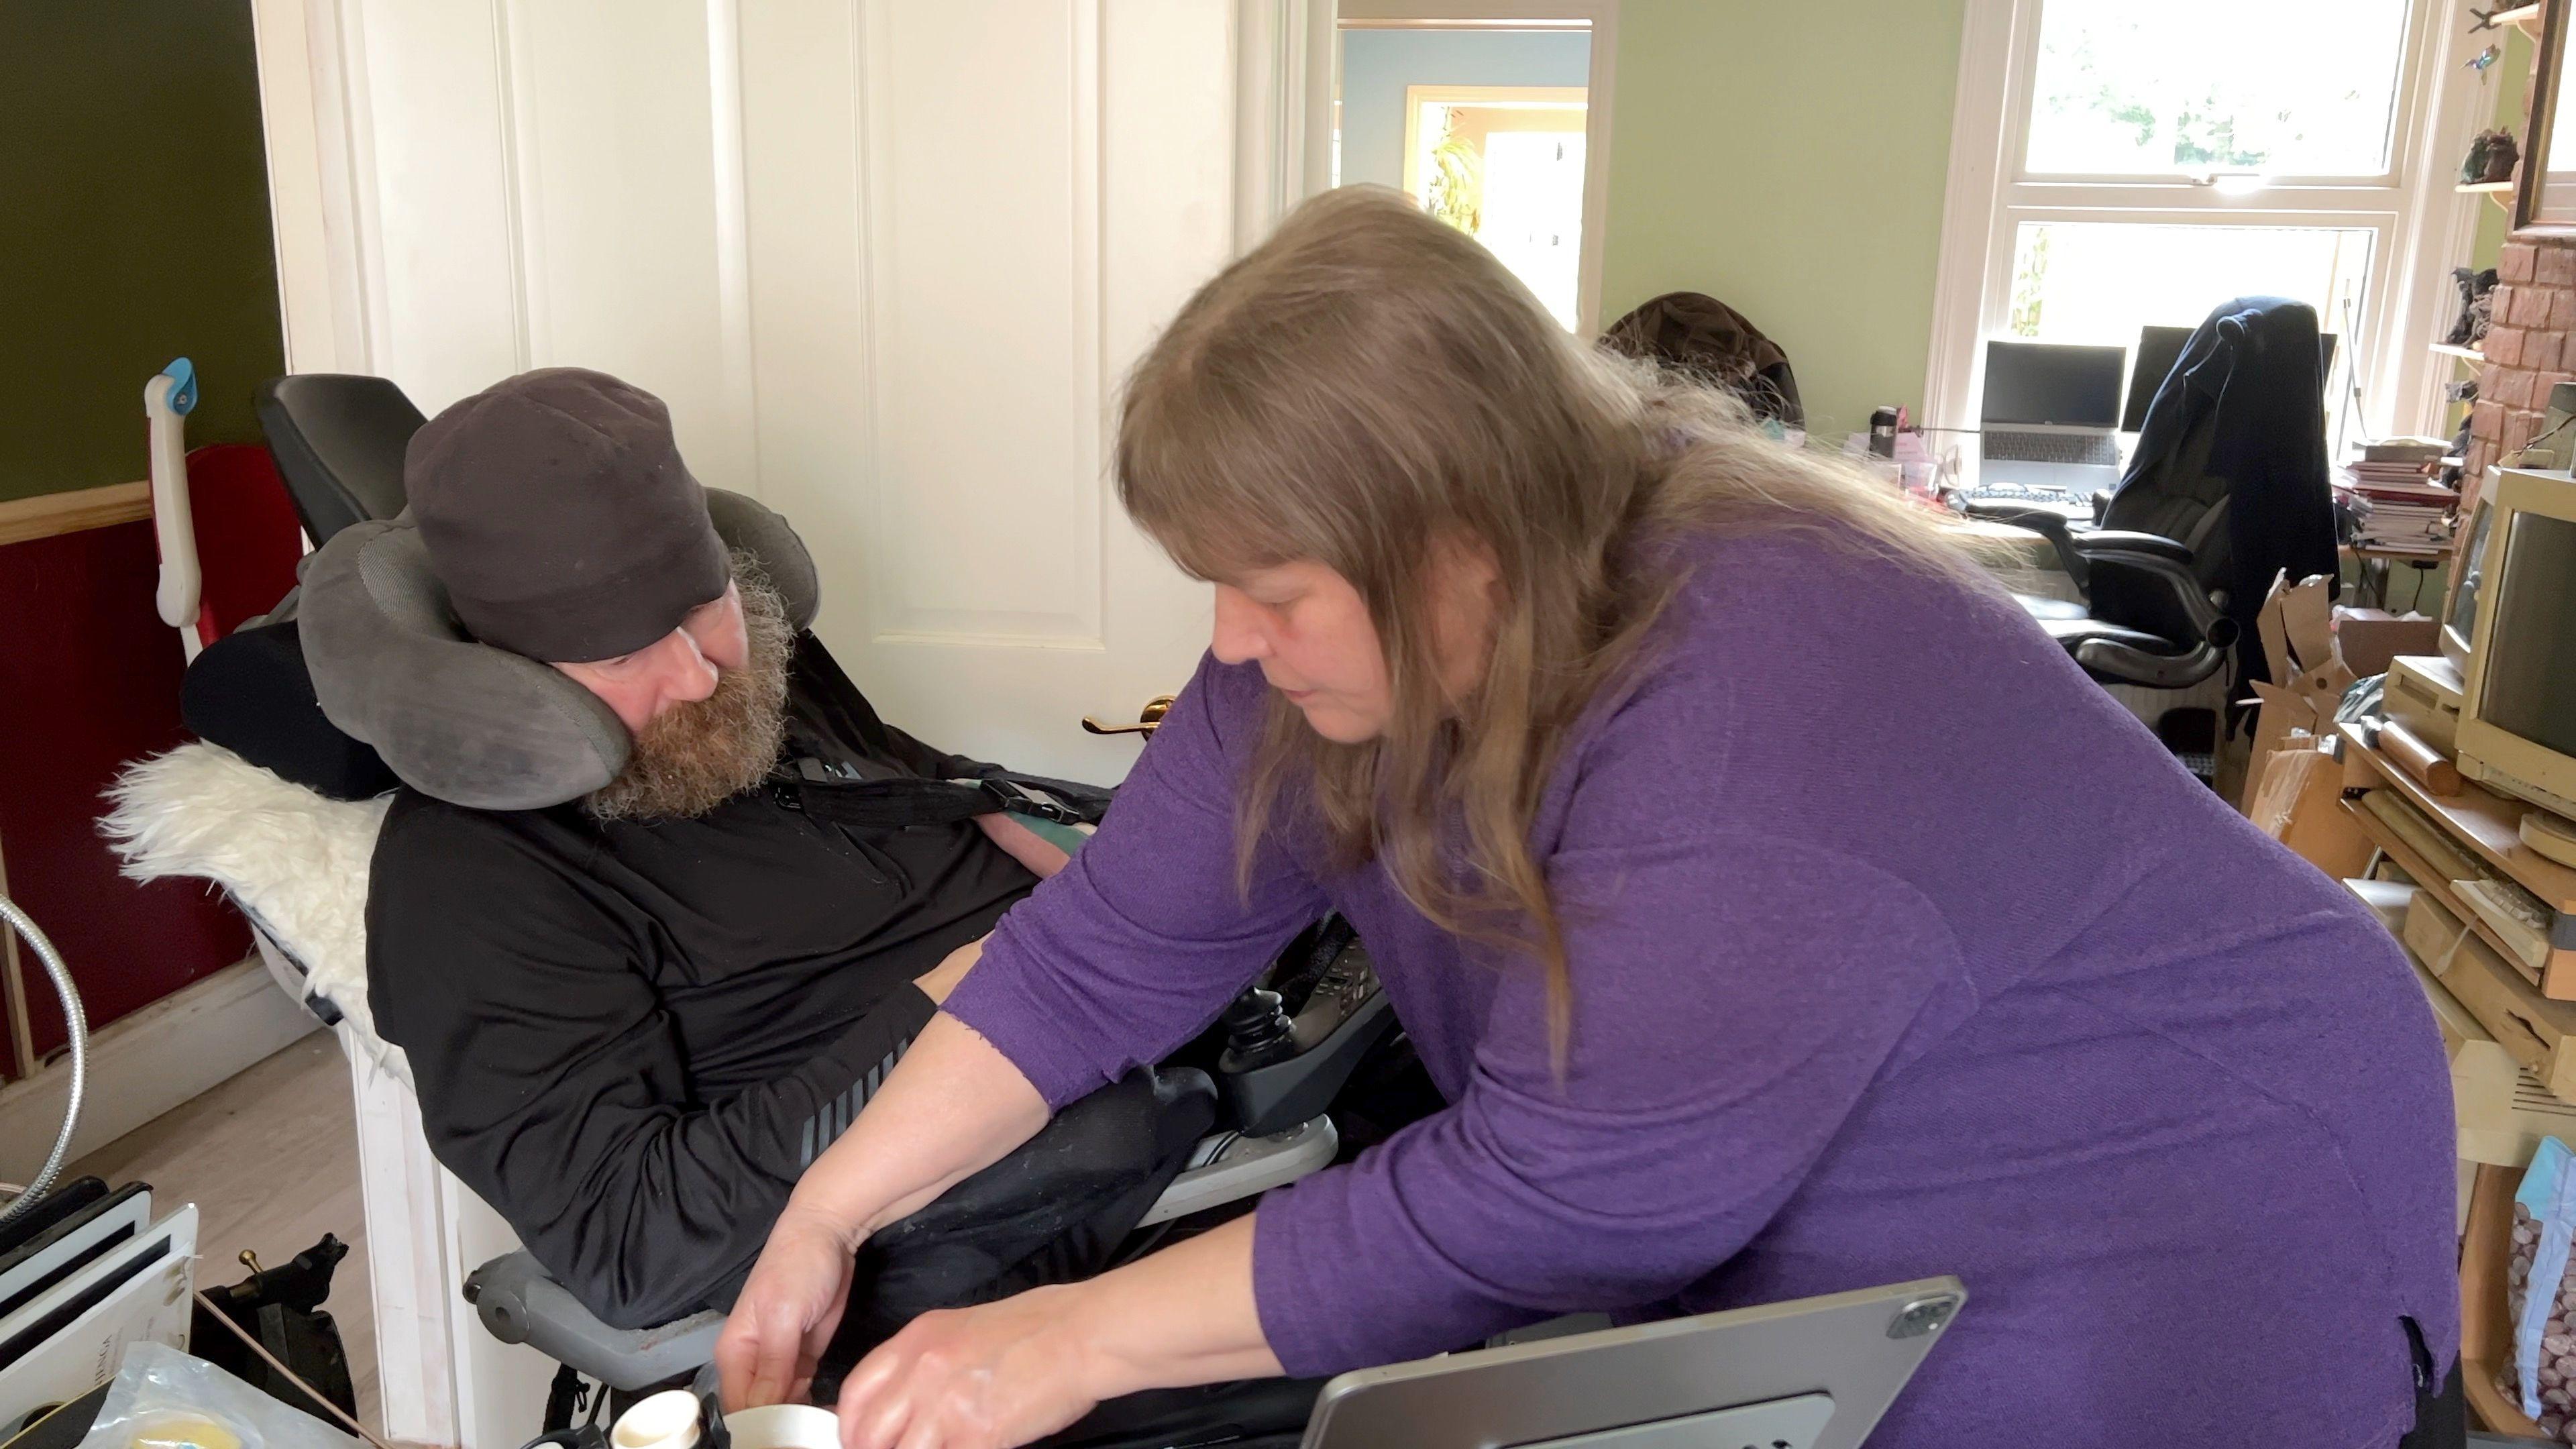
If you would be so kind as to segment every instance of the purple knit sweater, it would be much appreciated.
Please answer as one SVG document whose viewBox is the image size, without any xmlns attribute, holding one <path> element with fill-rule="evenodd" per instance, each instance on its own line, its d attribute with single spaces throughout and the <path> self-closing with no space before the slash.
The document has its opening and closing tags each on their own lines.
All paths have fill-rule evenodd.
<svg viewBox="0 0 2576 1449">
<path fill-rule="evenodd" d="M 1565 1076 L 1552 1069 L 1539 973 L 1432 928 L 1375 868 L 1332 874 L 1284 828 L 1263 846 L 1248 904 L 1236 884 L 1231 804 L 1266 689 L 1256 669 L 1204 664 L 1142 757 L 1098 837 L 1004 921 L 948 1006 L 1060 1106 L 1199 1031 L 1295 930 L 1330 906 L 1355 924 L 1448 1107 L 1358 1160 L 1267 1196 L 1257 1212 L 1254 1286 L 1267 1339 L 1291 1373 L 1313 1375 L 1430 1354 L 1563 1311 L 1696 1312 L 1957 1273 L 1971 1298 L 1872 1444 L 2390 1444 L 2412 1421 L 2406 1314 L 2447 1367 L 2457 1345 L 2452 1114 L 2436 1026 L 2394 942 L 2335 884 L 2260 834 L 2184 771 L 2000 593 L 1781 538 L 1700 544 L 1651 666 L 1619 697 L 1598 702 L 1565 750 L 1530 837 L 1566 916 L 1575 1008 Z"/>
</svg>

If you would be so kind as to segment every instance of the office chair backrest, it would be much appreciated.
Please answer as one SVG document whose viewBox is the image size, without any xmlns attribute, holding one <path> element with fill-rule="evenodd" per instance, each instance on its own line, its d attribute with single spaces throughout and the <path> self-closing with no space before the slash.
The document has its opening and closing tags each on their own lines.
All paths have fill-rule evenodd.
<svg viewBox="0 0 2576 1449">
<path fill-rule="evenodd" d="M 368 375 L 299 374 L 274 379 L 260 386 L 256 411 L 303 528 L 317 549 L 342 529 L 358 522 L 396 517 L 406 504 L 402 469 L 408 442 L 426 419 L 393 382 Z"/>
<path fill-rule="evenodd" d="M 2336 542 L 2326 463 L 2320 341 L 2312 308 L 2275 298 L 2240 298 L 2221 305 L 2197 331 L 2155 397 L 2130 468 L 2102 514 L 2103 528 L 2157 534 L 2192 549 L 2192 572 L 2204 589 L 2225 594 L 2225 613 L 2239 625 L 2238 677 L 2270 678 L 2252 622 L 2273 574 L 2286 569 L 2293 579 L 2334 571 Z M 2108 597 L 2097 587 L 2092 600 L 2095 617 L 2164 632 L 2146 619 L 2121 617 L 2125 609 L 2172 611 L 2171 591 L 2125 590 L 2114 580 Z"/>
</svg>

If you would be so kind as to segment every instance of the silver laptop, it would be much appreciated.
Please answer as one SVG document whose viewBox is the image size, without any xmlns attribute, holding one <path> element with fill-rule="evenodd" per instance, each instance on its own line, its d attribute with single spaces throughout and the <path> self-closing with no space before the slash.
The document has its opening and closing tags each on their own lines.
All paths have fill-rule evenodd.
<svg viewBox="0 0 2576 1449">
<path fill-rule="evenodd" d="M 1987 352 L 1981 419 L 1979 488 L 2061 489 L 2079 501 L 2116 486 L 2121 468 L 2117 439 L 2127 352 L 2126 348 L 1989 341 Z"/>
<path fill-rule="evenodd" d="M 1857 1449 L 1955 1317 L 1967 1295 L 1957 1278 L 1943 1278 L 1473 1351 L 1341 1375 L 1324 1386 L 1302 1442 L 1304 1449 L 1694 1449 L 1712 1445 L 1758 1445 L 1768 1449 Z"/>
</svg>

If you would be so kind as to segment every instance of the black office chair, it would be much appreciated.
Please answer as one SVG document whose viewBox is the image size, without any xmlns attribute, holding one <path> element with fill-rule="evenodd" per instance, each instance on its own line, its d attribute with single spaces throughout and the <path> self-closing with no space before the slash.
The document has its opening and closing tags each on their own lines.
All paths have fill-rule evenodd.
<svg viewBox="0 0 2576 1449">
<path fill-rule="evenodd" d="M 305 532 L 316 549 L 351 523 L 397 516 L 405 506 L 404 459 L 410 436 L 425 424 L 424 416 L 393 382 L 377 376 L 302 374 L 269 379 L 256 390 L 256 413 Z"/>
<path fill-rule="evenodd" d="M 1971 504 L 1971 516 L 2030 529 L 2047 538 L 2084 602 L 2018 595 L 2018 600 L 2095 680 L 2105 683 L 2180 690 L 2202 682 L 2219 669 L 2239 637 L 2239 625 L 2225 613 L 2226 589 L 2211 579 L 2224 576 L 2224 548 L 2209 549 L 2211 537 L 2223 533 L 2225 501 L 2204 513 L 2189 542 L 2138 529 L 2086 528 L 2079 532 L 2062 511 L 2002 504 Z"/>
<path fill-rule="evenodd" d="M 2048 538 L 2084 603 L 2024 597 L 2023 604 L 2093 677 L 2104 682 L 2174 690 L 2200 683 L 2233 658 L 2236 683 L 2271 677 L 2250 625 L 2274 576 L 2334 575 L 2337 559 L 2331 488 L 2327 483 L 2320 343 L 2313 309 L 2278 298 L 2239 298 L 2222 305 L 2197 329 L 2157 391 L 2135 453 L 2118 488 L 2097 505 L 2098 527 L 2077 527 L 2061 512 L 2003 503 L 1970 505 L 1973 516 L 2029 528 Z"/>
</svg>

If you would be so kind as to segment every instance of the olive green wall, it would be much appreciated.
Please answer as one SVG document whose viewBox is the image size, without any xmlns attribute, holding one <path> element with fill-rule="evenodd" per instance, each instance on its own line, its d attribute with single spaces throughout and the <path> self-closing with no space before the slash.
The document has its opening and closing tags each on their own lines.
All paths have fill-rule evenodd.
<svg viewBox="0 0 2576 1449">
<path fill-rule="evenodd" d="M 0 0 L 0 501 L 142 479 L 147 468 L 141 397 L 146 381 L 175 356 L 190 356 L 201 379 L 201 403 L 189 420 L 188 443 L 258 440 L 252 389 L 284 369 L 249 0 Z"/>
<path fill-rule="evenodd" d="M 1897 403 L 1921 411 L 1964 0 L 1841 0 L 1825 5 L 1772 0 L 1625 0 L 1619 14 L 1602 307 L 1604 325 L 1640 302 L 1668 290 L 1702 291 L 1734 306 L 1788 350 L 1818 440 L 1865 428 L 1872 406 Z"/>
</svg>

